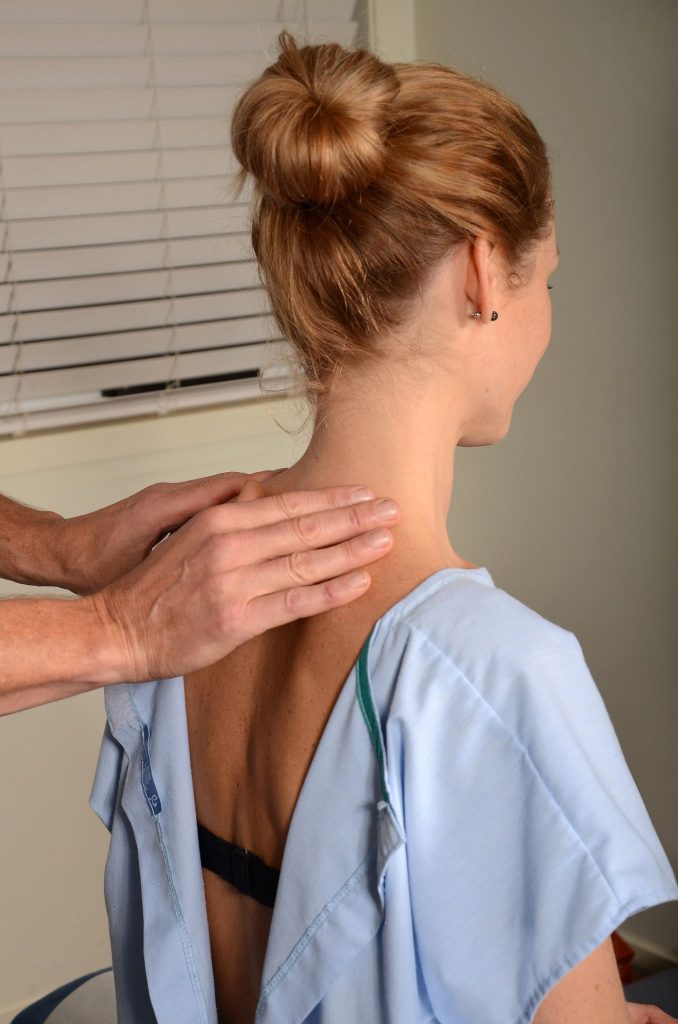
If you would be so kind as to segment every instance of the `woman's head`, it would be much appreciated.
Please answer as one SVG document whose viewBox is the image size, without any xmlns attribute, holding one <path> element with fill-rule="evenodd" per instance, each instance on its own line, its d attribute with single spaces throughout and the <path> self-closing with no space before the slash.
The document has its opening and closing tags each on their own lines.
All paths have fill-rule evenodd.
<svg viewBox="0 0 678 1024">
<path fill-rule="evenodd" d="M 443 65 L 419 63 L 388 64 L 366 50 L 348 50 L 334 43 L 299 47 L 291 35 L 282 32 L 278 60 L 244 91 L 234 109 L 231 128 L 233 151 L 242 168 L 235 181 L 241 188 L 248 172 L 254 176 L 252 242 L 277 323 L 298 354 L 309 396 L 324 394 L 336 370 L 408 354 L 393 351 L 393 341 L 415 323 L 424 298 L 443 267 L 484 239 L 508 294 L 528 293 L 541 253 L 553 237 L 553 210 L 550 168 L 545 144 L 524 111 L 490 85 Z M 483 330 L 493 331 L 497 325 L 477 325 Z"/>
</svg>

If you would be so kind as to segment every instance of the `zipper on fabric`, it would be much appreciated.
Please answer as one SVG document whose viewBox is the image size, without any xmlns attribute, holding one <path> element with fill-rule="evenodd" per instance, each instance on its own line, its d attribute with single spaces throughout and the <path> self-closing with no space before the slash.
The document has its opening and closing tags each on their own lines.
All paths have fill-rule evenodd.
<svg viewBox="0 0 678 1024">
<path fill-rule="evenodd" d="M 149 733 L 148 726 L 144 723 L 141 730 L 142 737 L 141 756 L 141 782 L 145 797 L 151 813 L 154 817 L 161 812 L 161 803 L 155 782 L 152 773 L 149 745 Z"/>
<path fill-rule="evenodd" d="M 367 666 L 370 642 L 377 626 L 374 626 L 360 652 L 357 665 L 357 681 L 356 688 L 358 700 L 376 756 L 378 765 L 382 800 L 390 809 L 395 819 L 395 813 L 389 798 L 383 738 L 379 721 L 374 704 Z"/>
</svg>

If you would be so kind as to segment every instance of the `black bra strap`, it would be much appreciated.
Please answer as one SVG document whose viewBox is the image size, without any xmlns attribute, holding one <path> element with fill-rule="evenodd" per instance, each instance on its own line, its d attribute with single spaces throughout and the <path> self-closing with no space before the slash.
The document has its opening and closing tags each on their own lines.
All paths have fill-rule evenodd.
<svg viewBox="0 0 678 1024">
<path fill-rule="evenodd" d="M 263 904 L 274 907 L 280 871 L 269 866 L 254 853 L 215 835 L 197 822 L 201 862 L 202 866 L 214 872 L 232 884 L 242 893 L 251 896 Z"/>
</svg>

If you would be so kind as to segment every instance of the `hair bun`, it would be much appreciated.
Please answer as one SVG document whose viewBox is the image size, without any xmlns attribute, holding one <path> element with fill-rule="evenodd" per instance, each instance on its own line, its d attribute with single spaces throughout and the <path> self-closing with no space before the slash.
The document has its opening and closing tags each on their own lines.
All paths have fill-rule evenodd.
<svg viewBox="0 0 678 1024">
<path fill-rule="evenodd" d="M 381 175 L 385 166 L 390 104 L 400 88 L 394 69 L 366 50 L 349 51 L 335 42 L 299 47 L 288 31 L 279 34 L 280 56 L 240 97 L 234 109 L 231 124 L 231 140 L 236 159 L 274 197 L 284 203 L 330 206 L 360 192 Z"/>
</svg>

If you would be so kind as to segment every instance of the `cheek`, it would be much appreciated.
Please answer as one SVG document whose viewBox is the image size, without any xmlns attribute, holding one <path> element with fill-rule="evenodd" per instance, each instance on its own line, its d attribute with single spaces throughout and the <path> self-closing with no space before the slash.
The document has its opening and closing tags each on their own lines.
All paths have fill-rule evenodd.
<svg viewBox="0 0 678 1024">
<path fill-rule="evenodd" d="M 535 297 L 530 307 L 529 316 L 525 325 L 524 344 L 522 350 L 521 368 L 520 375 L 523 379 L 518 383 L 522 390 L 531 379 L 536 368 L 548 347 L 550 339 L 552 317 L 550 300 L 547 293 L 546 297 L 542 296 Z"/>
<path fill-rule="evenodd" d="M 543 344 L 543 351 L 547 348 L 549 343 L 552 329 L 552 306 L 550 297 L 547 292 L 547 297 L 545 303 L 542 332 Z"/>
<path fill-rule="evenodd" d="M 544 292 L 535 303 L 531 330 L 533 352 L 539 359 L 548 346 L 550 338 L 552 325 L 552 308 L 548 291 L 544 290 Z"/>
</svg>

